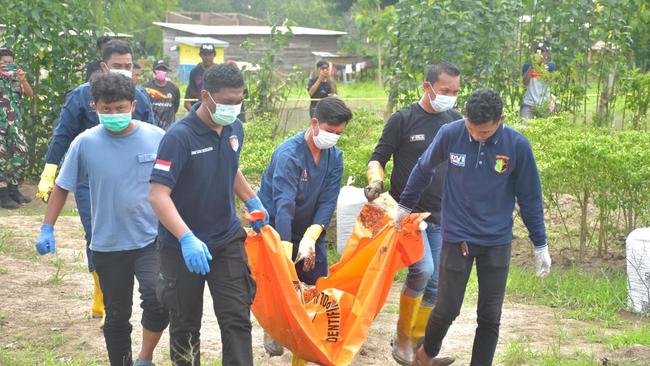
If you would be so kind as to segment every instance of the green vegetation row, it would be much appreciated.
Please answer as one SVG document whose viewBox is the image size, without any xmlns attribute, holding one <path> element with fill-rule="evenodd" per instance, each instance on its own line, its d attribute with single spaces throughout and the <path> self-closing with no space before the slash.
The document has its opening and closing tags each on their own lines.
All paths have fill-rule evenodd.
<svg viewBox="0 0 650 366">
<path fill-rule="evenodd" d="M 571 227 L 579 227 L 579 238 L 581 255 L 588 244 L 597 244 L 599 254 L 606 254 L 613 240 L 621 236 L 625 236 L 635 228 L 648 225 L 650 221 L 650 174 L 650 137 L 647 132 L 639 131 L 610 132 L 607 128 L 572 123 L 569 116 L 563 115 L 534 121 L 526 126 L 516 126 L 530 141 L 535 152 L 540 173 L 546 206 L 560 219 L 570 245 L 573 245 Z"/>
</svg>

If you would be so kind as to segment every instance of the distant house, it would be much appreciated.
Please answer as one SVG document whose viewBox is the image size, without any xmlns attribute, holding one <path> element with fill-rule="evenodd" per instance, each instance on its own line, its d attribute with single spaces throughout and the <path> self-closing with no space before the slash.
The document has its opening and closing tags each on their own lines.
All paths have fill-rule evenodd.
<svg viewBox="0 0 650 366">
<path fill-rule="evenodd" d="M 203 44 L 212 44 L 216 50 L 215 63 L 224 63 L 224 48 L 229 47 L 229 43 L 209 37 L 175 37 L 174 41 L 177 45 L 176 52 L 178 56 L 177 61 L 170 57 L 173 61 L 171 66 L 173 71 L 177 71 L 179 79 L 182 83 L 189 83 L 189 75 L 191 71 L 201 60 L 199 53 L 200 46 Z"/>
<path fill-rule="evenodd" d="M 183 73 L 183 63 L 180 59 L 182 50 L 179 46 L 182 42 L 183 37 L 206 37 L 215 41 L 219 41 L 223 50 L 225 60 L 232 59 L 236 61 L 243 61 L 252 62 L 261 58 L 268 46 L 271 27 L 265 24 L 262 20 L 240 14 L 222 13 L 178 13 L 170 12 L 167 16 L 167 22 L 154 22 L 153 24 L 162 28 L 163 32 L 163 57 L 169 60 L 173 69 Z M 279 58 L 281 67 L 289 69 L 296 65 L 305 70 L 312 70 L 314 66 L 314 51 L 322 52 L 337 53 L 338 49 L 338 39 L 347 32 L 294 26 L 290 28 L 294 35 L 287 46 L 282 50 Z M 256 45 L 251 54 L 251 59 L 247 59 L 245 51 L 241 44 L 248 40 Z M 287 31 L 286 27 L 277 27 L 281 31 Z"/>
</svg>

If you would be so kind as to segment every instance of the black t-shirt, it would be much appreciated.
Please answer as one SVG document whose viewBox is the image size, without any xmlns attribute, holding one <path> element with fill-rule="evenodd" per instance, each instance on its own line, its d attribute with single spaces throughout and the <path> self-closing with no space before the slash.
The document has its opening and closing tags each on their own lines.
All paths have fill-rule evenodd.
<svg viewBox="0 0 650 366">
<path fill-rule="evenodd" d="M 143 87 L 149 96 L 155 116 L 156 124 L 162 129 L 167 130 L 171 124 L 175 121 L 175 116 L 178 110 L 180 101 L 180 92 L 177 86 L 168 80 L 165 86 L 162 87 L 157 85 L 154 81 L 149 81 L 143 85 Z"/>
<path fill-rule="evenodd" d="M 192 105 L 198 103 L 200 98 L 200 91 L 202 88 L 203 78 L 205 70 L 201 64 L 197 64 L 191 71 L 189 77 L 189 81 L 188 86 L 186 90 L 185 97 L 187 99 L 198 99 L 194 101 L 191 101 Z"/>
<path fill-rule="evenodd" d="M 87 65 L 86 69 L 85 82 L 89 82 L 92 75 L 93 74 L 101 69 L 100 65 L 101 61 L 102 60 L 97 60 L 92 62 Z"/>
<path fill-rule="evenodd" d="M 377 161 L 384 167 L 392 155 L 394 162 L 391 177 L 390 195 L 398 202 L 401 194 L 407 182 L 411 172 L 418 159 L 431 143 L 441 126 L 447 123 L 464 118 L 455 109 L 438 114 L 432 114 L 425 111 L 417 102 L 407 107 L 394 113 L 385 125 L 379 141 L 370 159 Z M 431 216 L 426 220 L 439 225 L 444 178 L 447 168 L 447 163 L 443 163 L 436 168 L 432 182 L 422 194 L 419 202 L 413 212 L 430 212 Z"/>
<path fill-rule="evenodd" d="M 309 96 L 312 99 L 321 99 L 326 97 L 332 93 L 332 87 L 330 81 L 322 81 L 314 94 Z M 309 80 L 307 88 L 309 90 L 315 84 L 319 77 L 315 76 Z M 313 113 L 313 110 L 318 103 L 318 101 L 310 101 L 310 117 Z"/>
</svg>

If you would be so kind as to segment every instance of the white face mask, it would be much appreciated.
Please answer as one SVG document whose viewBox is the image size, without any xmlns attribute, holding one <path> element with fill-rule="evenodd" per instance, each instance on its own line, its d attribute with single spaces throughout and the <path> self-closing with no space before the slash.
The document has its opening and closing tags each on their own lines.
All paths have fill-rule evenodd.
<svg viewBox="0 0 650 366">
<path fill-rule="evenodd" d="M 109 73 L 110 72 L 123 75 L 129 78 L 132 78 L 132 72 L 131 70 L 121 69 L 109 69 Z"/>
<path fill-rule="evenodd" d="M 455 104 L 457 97 L 455 96 L 448 96 L 439 94 L 434 91 L 431 85 L 431 90 L 436 96 L 434 100 L 430 100 L 431 107 L 437 112 L 444 112 L 453 108 Z"/>
<path fill-rule="evenodd" d="M 340 135 L 322 130 L 319 127 L 319 131 L 318 135 L 314 135 L 313 138 L 314 143 L 318 149 L 323 150 L 328 149 L 336 145 L 337 142 L 340 137 Z"/>
</svg>

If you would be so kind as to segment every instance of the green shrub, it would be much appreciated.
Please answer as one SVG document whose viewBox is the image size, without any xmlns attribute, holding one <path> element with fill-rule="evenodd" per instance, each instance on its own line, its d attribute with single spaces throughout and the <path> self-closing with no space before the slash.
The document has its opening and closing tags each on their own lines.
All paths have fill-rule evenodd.
<svg viewBox="0 0 650 366">
<path fill-rule="evenodd" d="M 337 145 L 344 153 L 344 170 L 343 185 L 347 182 L 348 177 L 354 177 L 355 186 L 362 187 L 366 185 L 366 169 L 367 163 L 381 134 L 384 122 L 367 111 L 361 109 L 355 111 L 352 119 L 345 130 Z M 245 141 L 240 162 L 240 166 L 245 176 L 253 182 L 260 180 L 263 173 L 269 163 L 274 150 L 285 140 L 297 131 L 292 131 L 282 135 L 274 135 L 274 131 L 277 124 L 277 118 L 266 115 L 261 118 L 255 118 L 245 124 Z M 390 174 L 392 163 L 388 163 L 386 175 Z"/>
</svg>

